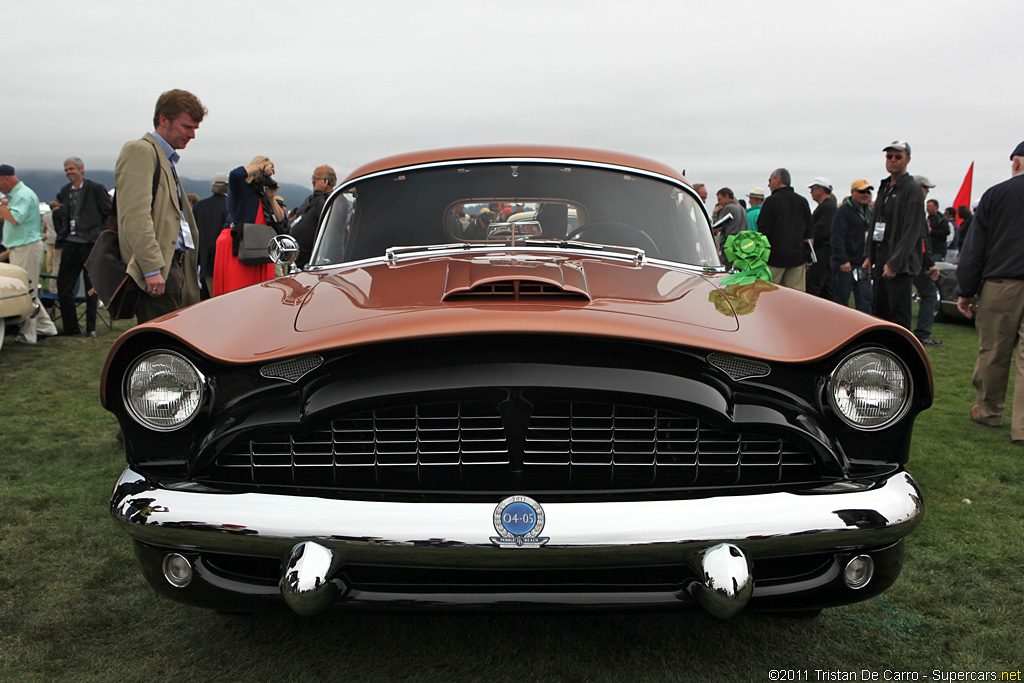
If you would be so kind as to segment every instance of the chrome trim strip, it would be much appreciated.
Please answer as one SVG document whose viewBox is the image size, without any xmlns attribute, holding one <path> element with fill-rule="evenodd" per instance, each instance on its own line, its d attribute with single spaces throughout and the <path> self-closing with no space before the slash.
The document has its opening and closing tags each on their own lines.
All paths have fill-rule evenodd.
<svg viewBox="0 0 1024 683">
<path fill-rule="evenodd" d="M 722 274 L 726 272 L 725 266 L 705 266 L 669 261 L 644 255 L 642 263 L 638 263 L 632 254 L 627 257 L 593 249 L 583 249 L 556 247 L 495 245 L 460 243 L 454 243 L 450 245 L 424 245 L 422 254 L 415 254 L 422 259 L 453 256 L 460 256 L 498 253 L 514 255 L 524 253 L 530 253 L 546 256 L 591 258 L 597 260 L 607 258 L 617 260 L 626 260 L 638 268 L 648 264 L 658 265 L 679 270 L 692 271 L 699 275 L 711 275 Z M 342 271 L 353 270 L 376 264 L 398 265 L 398 258 L 386 254 L 353 261 L 319 265 L 309 265 L 302 271 L 312 273 L 335 269 Z M 419 247 L 403 247 L 402 249 L 414 249 Z"/>
<path fill-rule="evenodd" d="M 820 552 L 891 544 L 906 536 L 918 525 L 923 509 L 920 491 L 910 474 L 900 471 L 867 490 L 827 493 L 771 493 L 686 500 L 617 502 L 543 503 L 549 544 L 541 548 L 505 550 L 491 544 L 493 503 L 378 502 L 254 493 L 229 493 L 163 488 L 128 468 L 123 473 L 111 500 L 111 515 L 136 540 L 153 545 L 194 550 L 286 557 L 300 541 L 316 541 L 349 561 L 397 566 L 545 567 L 567 563 L 592 567 L 654 564 L 688 559 L 719 543 L 733 543 L 751 558 L 780 553 Z"/>
</svg>

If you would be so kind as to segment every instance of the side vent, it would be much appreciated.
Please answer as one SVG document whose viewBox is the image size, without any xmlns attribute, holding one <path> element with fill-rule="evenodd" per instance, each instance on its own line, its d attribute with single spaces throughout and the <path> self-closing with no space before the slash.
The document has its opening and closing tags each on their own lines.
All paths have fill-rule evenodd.
<svg viewBox="0 0 1024 683">
<path fill-rule="evenodd" d="M 709 363 L 726 373 L 732 379 L 738 381 L 751 378 L 766 376 L 770 374 L 770 366 L 765 363 L 719 353 L 710 353 L 707 359 Z"/>
<path fill-rule="evenodd" d="M 323 358 L 318 355 L 309 355 L 263 366 L 260 370 L 260 374 L 264 377 L 270 379 L 279 379 L 294 383 L 323 364 Z"/>
<path fill-rule="evenodd" d="M 469 290 L 453 292 L 446 297 L 445 301 L 463 301 L 481 299 L 504 299 L 514 301 L 550 298 L 586 302 L 591 300 L 585 293 L 569 291 L 548 282 L 514 279 L 482 283 Z"/>
</svg>

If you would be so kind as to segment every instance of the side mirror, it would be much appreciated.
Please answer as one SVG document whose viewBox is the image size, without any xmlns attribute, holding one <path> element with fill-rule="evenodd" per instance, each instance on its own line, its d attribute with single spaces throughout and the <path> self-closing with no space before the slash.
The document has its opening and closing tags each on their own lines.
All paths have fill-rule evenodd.
<svg viewBox="0 0 1024 683">
<path fill-rule="evenodd" d="M 268 253 L 271 261 L 277 264 L 290 264 L 294 262 L 298 256 L 299 246 L 295 238 L 289 235 L 275 235 L 271 240 L 268 246 Z"/>
</svg>

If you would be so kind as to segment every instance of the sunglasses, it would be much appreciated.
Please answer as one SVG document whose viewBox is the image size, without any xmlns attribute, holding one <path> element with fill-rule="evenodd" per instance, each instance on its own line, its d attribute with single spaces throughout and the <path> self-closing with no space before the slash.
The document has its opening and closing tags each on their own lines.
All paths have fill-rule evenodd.
<svg viewBox="0 0 1024 683">
<path fill-rule="evenodd" d="M 853 190 L 853 192 L 860 194 L 870 194 L 872 190 Z"/>
</svg>

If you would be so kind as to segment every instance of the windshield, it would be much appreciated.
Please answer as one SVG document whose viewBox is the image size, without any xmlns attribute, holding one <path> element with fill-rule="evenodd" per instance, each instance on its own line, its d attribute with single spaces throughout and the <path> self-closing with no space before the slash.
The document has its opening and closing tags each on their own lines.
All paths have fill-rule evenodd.
<svg viewBox="0 0 1024 683">
<path fill-rule="evenodd" d="M 334 194 L 326 209 L 322 233 L 311 265 L 318 266 L 382 256 L 388 248 L 456 243 L 508 243 L 512 237 L 584 242 L 643 249 L 647 256 L 702 267 L 717 267 L 719 263 L 709 225 L 696 197 L 674 184 L 644 176 L 600 168 L 550 163 L 489 163 L 434 167 L 384 175 L 357 182 Z"/>
</svg>

